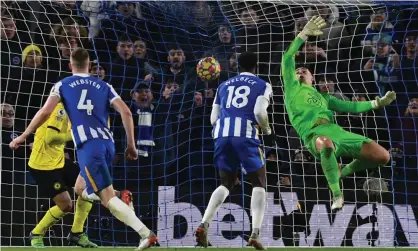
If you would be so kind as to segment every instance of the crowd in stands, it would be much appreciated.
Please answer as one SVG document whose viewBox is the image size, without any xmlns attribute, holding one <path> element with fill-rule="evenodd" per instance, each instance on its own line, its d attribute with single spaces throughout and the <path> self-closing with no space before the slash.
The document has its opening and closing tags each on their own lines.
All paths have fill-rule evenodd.
<svg viewBox="0 0 418 251">
<path fill-rule="evenodd" d="M 180 12 L 178 17 L 164 14 L 169 11 L 157 3 L 122 1 L 97 2 L 93 1 L 50 1 L 40 2 L 1 1 L 1 89 L 3 145 L 3 170 L 25 172 L 25 161 L 15 162 L 29 157 L 30 146 L 18 153 L 6 150 L 10 139 L 22 131 L 46 99 L 54 83 L 71 74 L 68 64 L 71 50 L 80 46 L 89 50 L 92 63 L 91 74 L 110 83 L 132 109 L 140 158 L 136 161 L 124 161 L 125 138 L 120 118 L 113 113 L 111 120 L 117 151 L 113 171 L 116 184 L 120 182 L 135 193 L 146 193 L 148 184 L 174 185 L 194 179 L 216 180 L 217 174 L 212 165 L 213 142 L 209 117 L 218 84 L 238 73 L 236 58 L 241 51 L 252 51 L 258 53 L 259 59 L 258 75 L 272 84 L 274 92 L 270 118 L 277 138 L 276 146 L 267 146 L 268 186 L 304 186 L 302 175 L 321 174 L 289 124 L 284 108 L 280 72 L 281 56 L 297 33 L 313 15 L 321 15 L 328 23 L 323 35 L 306 43 L 296 57 L 298 65 L 304 65 L 315 74 L 317 87 L 320 91 L 332 93 L 337 98 L 348 101 L 369 100 L 390 90 L 397 91 L 397 103 L 383 110 L 361 114 L 336 114 L 337 123 L 350 130 L 376 140 L 386 148 L 391 150 L 398 169 L 388 170 L 386 178 L 398 179 L 404 184 L 404 175 L 409 175 L 408 180 L 417 179 L 418 129 L 418 65 L 416 65 L 418 36 L 416 8 L 407 6 L 387 6 L 369 7 L 328 5 L 324 6 L 291 6 L 268 3 L 247 2 L 235 5 L 215 2 L 207 3 L 198 1 L 187 4 L 196 16 L 187 20 Z M 219 80 L 206 82 L 196 76 L 196 63 L 204 56 L 213 56 L 219 61 L 222 71 Z M 217 13 L 224 13 L 227 18 L 215 18 Z M 74 159 L 73 150 L 68 150 L 68 158 Z M 311 188 L 326 185 L 308 183 Z M 166 8 L 171 8 L 176 3 L 167 3 Z M 24 179 L 14 181 L 24 183 Z"/>
</svg>

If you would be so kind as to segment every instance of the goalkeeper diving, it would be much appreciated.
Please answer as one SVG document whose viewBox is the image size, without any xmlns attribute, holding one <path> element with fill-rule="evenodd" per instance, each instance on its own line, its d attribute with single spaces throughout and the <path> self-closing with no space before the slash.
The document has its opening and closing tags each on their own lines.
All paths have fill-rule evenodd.
<svg viewBox="0 0 418 251">
<path fill-rule="evenodd" d="M 342 209 L 344 202 L 343 195 L 340 188 L 340 179 L 356 172 L 383 166 L 389 162 L 390 158 L 389 152 L 372 140 L 363 136 L 346 131 L 335 123 L 333 112 L 361 113 L 380 108 L 390 104 L 396 99 L 396 94 L 388 91 L 384 97 L 376 97 L 374 101 L 353 102 L 340 100 L 327 93 L 320 93 L 312 86 L 314 78 L 310 71 L 306 68 L 302 67 L 296 69 L 294 57 L 301 45 L 307 40 L 308 36 L 318 36 L 322 34 L 322 29 L 326 26 L 326 22 L 320 17 L 315 16 L 309 21 L 284 54 L 282 60 L 282 74 L 286 109 L 291 123 L 303 141 L 307 148 L 315 158 L 320 160 L 322 168 L 333 196 L 332 210 Z M 342 157 L 353 157 L 353 161 L 340 171 L 337 158 Z"/>
</svg>

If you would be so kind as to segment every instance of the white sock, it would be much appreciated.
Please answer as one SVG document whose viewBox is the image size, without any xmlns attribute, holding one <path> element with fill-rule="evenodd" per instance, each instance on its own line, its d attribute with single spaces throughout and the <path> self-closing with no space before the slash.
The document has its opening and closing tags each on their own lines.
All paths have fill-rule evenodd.
<svg viewBox="0 0 418 251">
<path fill-rule="evenodd" d="M 114 216 L 119 220 L 132 228 L 137 232 L 138 232 L 142 239 L 143 238 L 147 238 L 151 232 L 141 221 L 135 214 L 129 206 L 125 204 L 125 203 L 115 196 L 111 199 L 109 201 L 107 207 Z"/>
<path fill-rule="evenodd" d="M 220 185 L 212 194 L 206 210 L 202 219 L 202 223 L 210 223 L 223 202 L 229 194 L 229 190 L 224 186 Z"/>
<path fill-rule="evenodd" d="M 265 212 L 266 196 L 265 189 L 261 187 L 254 187 L 252 191 L 251 204 L 252 222 L 252 226 L 253 230 L 256 229 L 260 229 L 262 224 Z"/>
<path fill-rule="evenodd" d="M 89 194 L 87 193 L 87 189 L 84 189 L 82 193 L 82 198 L 86 200 L 98 201 L 102 201 L 101 200 L 95 193 Z"/>
</svg>

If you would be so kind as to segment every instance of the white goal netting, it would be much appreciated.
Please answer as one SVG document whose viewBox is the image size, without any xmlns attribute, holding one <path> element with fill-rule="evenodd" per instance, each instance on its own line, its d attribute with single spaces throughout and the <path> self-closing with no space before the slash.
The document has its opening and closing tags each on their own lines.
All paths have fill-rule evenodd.
<svg viewBox="0 0 418 251">
<path fill-rule="evenodd" d="M 272 84 L 274 93 L 270 119 L 277 138 L 275 146 L 264 146 L 267 162 L 267 207 L 261 235 L 262 242 L 267 246 L 418 246 L 418 240 L 418 166 L 417 162 L 418 94 L 418 68 L 416 64 L 418 36 L 418 6 L 412 3 L 376 5 L 368 1 L 227 1 L 209 2 L 203 1 L 181 2 L 151 1 L 1 1 L 1 96 L 2 110 L 1 219 L 1 246 L 29 246 L 27 238 L 30 232 L 53 203 L 39 190 L 26 168 L 31 149 L 31 142 L 18 151 L 10 151 L 8 143 L 23 131 L 45 100 L 53 84 L 70 73 L 68 66 L 70 51 L 80 46 L 89 49 L 92 61 L 91 73 L 111 83 L 129 106 L 139 105 L 151 110 L 154 146 L 139 146 L 143 154 L 135 163 L 122 160 L 125 143 L 120 117 L 111 116 L 111 128 L 114 133 L 117 153 L 112 171 L 116 188 L 132 190 L 137 215 L 159 235 L 159 246 L 195 246 L 193 232 L 199 223 L 212 191 L 219 185 L 218 174 L 213 165 L 213 144 L 209 116 L 217 86 L 223 81 L 237 74 L 236 55 L 243 50 L 257 52 L 259 62 L 258 75 Z M 283 53 L 309 18 L 319 14 L 328 22 L 324 34 L 316 39 L 310 39 L 304 44 L 296 57 L 297 64 L 308 68 L 315 74 L 315 87 L 346 101 L 368 100 L 391 89 L 397 92 L 397 101 L 383 110 L 359 114 L 335 114 L 337 123 L 347 130 L 369 137 L 390 151 L 392 160 L 388 165 L 372 171 L 361 172 L 343 180 L 344 210 L 333 214 L 330 210 L 330 193 L 321 167 L 304 147 L 288 120 L 284 107 L 280 62 Z M 250 199 L 251 187 L 243 171 L 234 192 L 221 208 L 210 228 L 209 238 L 212 245 L 220 247 L 244 247 L 251 231 Z M 90 239 L 102 246 L 137 246 L 137 235 L 115 219 L 99 204 L 95 204 L 86 226 Z M 203 82 L 197 78 L 195 68 L 198 61 L 204 56 L 214 56 L 221 65 L 222 71 L 219 81 Z M 47 231 L 44 244 L 55 246 L 67 245 L 66 238 L 73 222 L 71 214 Z M 153 81 L 144 97 L 131 92 L 137 82 L 151 76 Z M 72 146 L 68 144 L 67 155 L 69 162 L 76 160 Z M 133 110 L 137 131 L 141 128 L 140 114 Z M 340 162 L 343 166 L 352 160 L 341 158 Z M 380 192 L 385 185 L 390 192 Z"/>
</svg>

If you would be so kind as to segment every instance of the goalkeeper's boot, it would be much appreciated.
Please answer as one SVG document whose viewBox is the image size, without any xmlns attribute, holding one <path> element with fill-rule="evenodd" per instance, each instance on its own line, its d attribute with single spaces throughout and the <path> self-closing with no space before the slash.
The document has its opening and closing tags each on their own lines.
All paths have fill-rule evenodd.
<svg viewBox="0 0 418 251">
<path fill-rule="evenodd" d="M 98 245 L 90 241 L 86 233 L 74 233 L 70 232 L 67 238 L 68 242 L 69 240 L 70 245 L 74 245 L 83 247 L 84 248 L 97 248 L 98 246 Z"/>
<path fill-rule="evenodd" d="M 206 247 L 204 248 L 208 247 L 209 243 L 208 238 L 208 230 L 209 224 L 207 223 L 201 223 L 197 229 L 196 230 L 195 234 L 197 246 Z"/>
<path fill-rule="evenodd" d="M 333 203 L 331 207 L 331 210 L 334 211 L 334 210 L 338 210 L 342 209 L 342 208 L 344 204 L 344 200 L 343 195 L 338 196 L 333 198 Z"/>
<path fill-rule="evenodd" d="M 257 250 L 266 250 L 262 243 L 260 242 L 259 238 L 259 234 L 255 233 L 252 233 L 250 237 L 248 242 L 248 246 L 252 246 L 253 247 Z"/>
<path fill-rule="evenodd" d="M 155 233 L 154 233 L 151 231 L 148 237 L 142 240 L 139 245 L 137 249 L 135 250 L 139 251 L 147 249 L 151 247 L 158 242 L 158 238 Z"/>
<path fill-rule="evenodd" d="M 128 190 L 122 190 L 124 191 L 120 191 L 120 199 L 126 204 L 134 211 L 133 201 L 133 197 L 132 193 Z"/>
<path fill-rule="evenodd" d="M 43 241 L 43 235 L 35 235 L 31 232 L 29 236 L 29 238 L 31 242 L 31 246 L 35 248 L 43 248 L 45 247 Z"/>
</svg>

